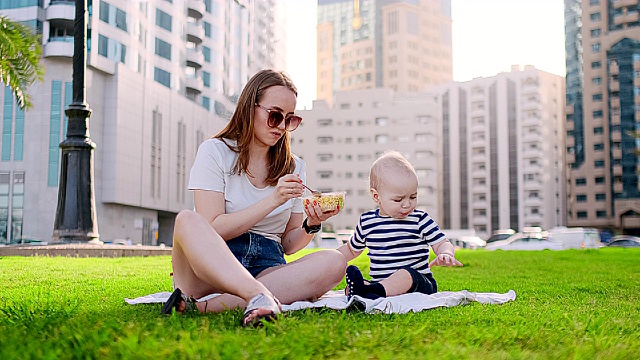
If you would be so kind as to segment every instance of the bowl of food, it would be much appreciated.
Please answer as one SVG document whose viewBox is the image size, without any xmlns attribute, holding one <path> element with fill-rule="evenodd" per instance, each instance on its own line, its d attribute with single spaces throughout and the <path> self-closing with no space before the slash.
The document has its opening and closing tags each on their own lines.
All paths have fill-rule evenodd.
<svg viewBox="0 0 640 360">
<path fill-rule="evenodd" d="M 319 195 L 317 194 L 305 197 L 302 198 L 303 204 L 307 204 L 308 203 L 313 204 L 314 201 L 317 202 L 323 212 L 328 212 L 333 211 L 337 208 L 344 209 L 344 202 L 345 192 L 328 192 L 326 193 L 322 193 Z"/>
</svg>

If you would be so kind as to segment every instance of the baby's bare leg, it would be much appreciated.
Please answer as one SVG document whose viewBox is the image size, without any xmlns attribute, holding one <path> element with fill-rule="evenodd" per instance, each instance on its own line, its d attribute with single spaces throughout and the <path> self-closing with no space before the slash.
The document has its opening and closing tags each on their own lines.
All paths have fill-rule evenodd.
<svg viewBox="0 0 640 360">
<path fill-rule="evenodd" d="M 400 269 L 385 279 L 379 282 L 384 286 L 387 296 L 392 296 L 404 294 L 411 289 L 413 282 L 412 276 L 408 271 L 404 269 Z"/>
</svg>

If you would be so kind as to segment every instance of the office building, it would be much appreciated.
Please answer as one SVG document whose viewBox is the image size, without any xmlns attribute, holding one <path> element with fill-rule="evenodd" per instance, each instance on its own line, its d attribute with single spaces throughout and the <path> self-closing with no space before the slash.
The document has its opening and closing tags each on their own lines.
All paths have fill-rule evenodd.
<svg viewBox="0 0 640 360">
<path fill-rule="evenodd" d="M 126 239 L 143 244 L 171 243 L 174 216 L 182 209 L 193 208 L 192 196 L 186 189 L 190 168 L 199 144 L 224 126 L 232 113 L 236 100 L 249 77 L 259 68 L 284 66 L 284 56 L 277 37 L 282 33 L 276 12 L 279 6 L 275 0 L 252 1 L 248 0 L 88 0 L 87 81 L 87 101 L 93 111 L 89 122 L 92 140 L 97 144 L 94 152 L 96 209 L 101 240 Z M 42 35 L 43 54 L 42 63 L 46 70 L 44 80 L 28 89 L 33 98 L 34 107 L 26 111 L 18 110 L 11 91 L 3 86 L 0 90 L 4 105 L 0 110 L 3 127 L 0 168 L 0 244 L 22 238 L 51 239 L 58 195 L 60 156 L 59 143 L 65 139 L 67 118 L 64 112 L 71 100 L 72 83 L 73 31 L 75 12 L 75 1 L 55 0 L 0 0 L 0 14 L 30 25 Z"/>
<path fill-rule="evenodd" d="M 523 69 L 513 66 L 511 71 L 486 78 L 478 78 L 465 82 L 445 84 L 436 88 L 442 115 L 442 227 L 449 229 L 475 229 L 479 237 L 488 238 L 494 230 L 511 228 L 517 231 L 525 227 L 536 226 L 546 229 L 565 224 L 564 144 L 564 79 L 560 76 L 547 73 L 528 66 Z"/>
<path fill-rule="evenodd" d="M 451 0 L 407 0 L 403 1 L 383 0 L 318 0 L 317 34 L 317 98 L 332 105 L 334 92 L 339 91 L 387 87 L 398 93 L 421 92 L 431 86 L 452 80 L 452 69 Z"/>
<path fill-rule="evenodd" d="M 568 205 L 567 223 L 571 226 L 584 226 L 610 230 L 614 232 L 640 234 L 640 165 L 638 133 L 640 126 L 640 30 L 639 14 L 640 8 L 637 0 L 565 0 L 566 58 L 567 73 L 566 82 L 566 156 L 569 169 L 567 179 Z"/>
<path fill-rule="evenodd" d="M 428 94 L 396 94 L 390 89 L 368 89 L 336 92 L 333 107 L 323 100 L 315 100 L 311 109 L 299 112 L 304 119 L 299 128 L 292 133 L 292 151 L 305 160 L 307 167 L 307 184 L 312 188 L 325 192 L 346 191 L 344 210 L 324 224 L 325 230 L 354 229 L 361 213 L 376 207 L 369 192 L 369 170 L 371 165 L 384 151 L 393 150 L 401 152 L 414 166 L 419 179 L 418 208 L 425 210 L 437 221 L 441 218 L 438 207 L 439 169 L 441 148 L 436 98 Z"/>
</svg>

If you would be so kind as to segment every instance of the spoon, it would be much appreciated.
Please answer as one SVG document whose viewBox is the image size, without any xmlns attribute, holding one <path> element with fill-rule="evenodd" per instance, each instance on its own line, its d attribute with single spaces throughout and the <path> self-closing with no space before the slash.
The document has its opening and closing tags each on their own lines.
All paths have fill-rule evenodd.
<svg viewBox="0 0 640 360">
<path fill-rule="evenodd" d="M 303 183 L 302 184 L 303 186 L 310 191 L 313 195 L 314 196 L 319 197 L 323 194 L 320 191 L 314 190 L 309 187 Z"/>
</svg>

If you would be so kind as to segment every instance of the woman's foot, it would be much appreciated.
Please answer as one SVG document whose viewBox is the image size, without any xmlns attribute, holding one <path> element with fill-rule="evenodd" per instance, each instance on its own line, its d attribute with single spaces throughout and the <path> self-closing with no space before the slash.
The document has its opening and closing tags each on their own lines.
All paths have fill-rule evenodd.
<svg viewBox="0 0 640 360">
<path fill-rule="evenodd" d="M 197 310 L 194 299 L 183 294 L 179 288 L 176 288 L 169 298 L 162 307 L 161 314 L 171 314 L 174 308 L 178 313 L 182 313 L 187 310 L 191 311 L 193 310 Z"/>
<path fill-rule="evenodd" d="M 262 320 L 268 321 L 272 321 L 276 319 L 278 314 L 282 312 L 281 304 L 276 298 L 271 295 L 260 293 L 249 300 L 247 304 L 242 321 L 242 326 L 245 327 L 249 326 L 258 327 L 263 325 Z"/>
</svg>

